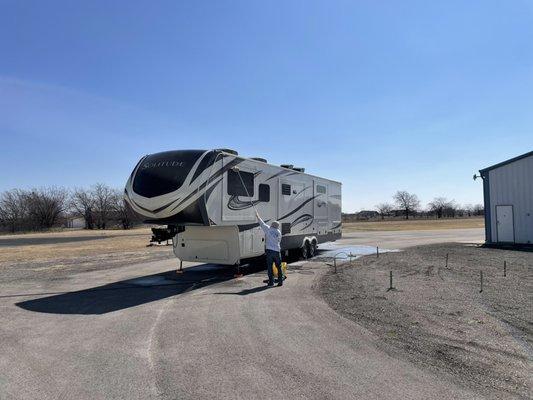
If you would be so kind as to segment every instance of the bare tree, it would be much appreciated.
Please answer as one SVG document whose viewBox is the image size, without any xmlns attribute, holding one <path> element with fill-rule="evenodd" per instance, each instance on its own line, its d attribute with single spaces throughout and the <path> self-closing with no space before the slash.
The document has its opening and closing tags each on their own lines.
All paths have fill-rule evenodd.
<svg viewBox="0 0 533 400">
<path fill-rule="evenodd" d="M 420 202 L 418 198 L 415 194 L 408 193 L 407 191 L 397 191 L 393 197 L 398 207 L 404 211 L 405 215 L 405 219 L 409 219 L 409 215 L 414 213 L 420 206 Z"/>
<path fill-rule="evenodd" d="M 123 192 L 120 190 L 116 190 L 113 196 L 113 205 L 112 207 L 120 219 L 121 224 L 124 229 L 129 229 L 132 224 L 132 220 L 134 216 L 133 212 L 131 208 L 124 198 Z"/>
<path fill-rule="evenodd" d="M 15 232 L 23 222 L 27 215 L 27 205 L 25 192 L 19 189 L 14 189 L 3 192 L 0 196 L 0 220 L 3 225 L 9 226 L 10 232 Z"/>
<path fill-rule="evenodd" d="M 458 207 L 454 200 L 449 200 L 444 197 L 437 197 L 432 200 L 428 205 L 428 209 L 435 214 L 439 220 L 441 218 L 445 215 L 449 216 L 454 217 L 456 213 Z"/>
<path fill-rule="evenodd" d="M 471 204 L 465 204 L 463 207 L 464 213 L 466 213 L 468 217 L 471 217 L 474 213 L 474 206 Z"/>
<path fill-rule="evenodd" d="M 57 187 L 50 187 L 46 188 L 33 189 L 25 195 L 28 212 L 29 217 L 35 227 L 41 229 L 47 229 L 53 226 L 57 223 L 60 216 L 65 210 L 67 206 L 68 193 L 65 189 Z"/>
<path fill-rule="evenodd" d="M 73 209 L 84 218 L 85 224 L 85 229 L 94 229 L 94 215 L 95 203 L 94 198 L 91 191 L 84 189 L 78 188 L 73 191 L 70 201 L 70 205 L 72 209 Z"/>
<path fill-rule="evenodd" d="M 106 185 L 101 183 L 98 183 L 92 187 L 92 196 L 94 200 L 94 204 L 96 219 L 96 224 L 99 229 L 105 229 L 109 219 L 110 213 L 113 209 L 113 199 L 115 194 L 113 189 Z"/>
<path fill-rule="evenodd" d="M 473 206 L 474 214 L 475 215 L 480 216 L 484 215 L 484 206 L 481 204 L 477 204 Z"/>
<path fill-rule="evenodd" d="M 389 213 L 393 210 L 393 206 L 389 203 L 381 203 L 375 206 L 375 207 L 380 215 L 382 220 L 383 220 L 386 215 L 391 214 Z"/>
<path fill-rule="evenodd" d="M 458 213 L 459 207 L 459 206 L 453 199 L 446 204 L 446 206 L 443 211 L 444 215 L 447 217 L 455 218 L 457 213 Z"/>
</svg>

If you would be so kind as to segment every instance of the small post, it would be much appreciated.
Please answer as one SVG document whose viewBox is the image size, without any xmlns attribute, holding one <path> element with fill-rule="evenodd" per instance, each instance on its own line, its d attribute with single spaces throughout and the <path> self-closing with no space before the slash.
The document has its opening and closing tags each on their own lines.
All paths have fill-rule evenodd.
<svg viewBox="0 0 533 400">
<path fill-rule="evenodd" d="M 445 267 L 448 268 L 448 264 L 449 254 L 448 252 L 446 255 L 446 262 Z"/>
<path fill-rule="evenodd" d="M 393 283 L 393 272 L 391 269 L 389 276 L 389 288 L 386 290 L 389 291 L 394 290 Z"/>
<path fill-rule="evenodd" d="M 336 275 L 337 272 L 337 268 L 336 257 L 334 257 L 334 271 Z"/>
<path fill-rule="evenodd" d="M 182 264 L 182 260 L 180 258 L 180 264 L 179 268 L 176 272 L 179 274 L 182 274 L 183 272 Z"/>
<path fill-rule="evenodd" d="M 379 246 L 376 246 L 376 253 L 378 259 L 379 257 Z"/>
<path fill-rule="evenodd" d="M 506 261 L 504 261 L 504 271 L 503 276 L 506 277 Z"/>
<path fill-rule="evenodd" d="M 484 292 L 483 291 L 483 271 L 480 270 L 480 293 Z"/>
</svg>

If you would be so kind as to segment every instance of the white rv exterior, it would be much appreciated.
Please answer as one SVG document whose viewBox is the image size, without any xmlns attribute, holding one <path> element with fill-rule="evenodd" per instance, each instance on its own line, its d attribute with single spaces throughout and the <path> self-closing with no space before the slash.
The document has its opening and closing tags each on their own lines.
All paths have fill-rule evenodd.
<svg viewBox="0 0 533 400">
<path fill-rule="evenodd" d="M 298 251 L 305 257 L 313 254 L 318 244 L 340 238 L 342 230 L 341 219 L 341 183 L 307 174 L 302 170 L 272 165 L 258 159 L 244 158 L 229 150 L 182 150 L 154 154 L 143 157 L 130 176 L 125 189 L 125 198 L 135 212 L 141 215 L 147 223 L 166 224 L 173 237 L 174 254 L 183 261 L 198 261 L 232 265 L 237 264 L 242 260 L 264 255 L 264 234 L 258 225 L 252 203 L 266 222 L 279 220 L 282 233 L 281 252 Z"/>
</svg>

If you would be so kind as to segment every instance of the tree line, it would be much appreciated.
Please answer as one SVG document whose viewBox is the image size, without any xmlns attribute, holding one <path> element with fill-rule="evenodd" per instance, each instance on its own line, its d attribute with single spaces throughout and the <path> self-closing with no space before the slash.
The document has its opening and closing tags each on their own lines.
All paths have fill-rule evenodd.
<svg viewBox="0 0 533 400">
<path fill-rule="evenodd" d="M 83 218 L 85 229 L 105 229 L 113 225 L 128 229 L 135 223 L 140 222 L 123 197 L 123 191 L 119 189 L 114 189 L 100 182 L 88 188 L 77 188 L 70 190 L 56 186 L 36 188 L 27 190 L 21 189 L 13 189 L 0 193 L 0 229 L 12 232 L 21 231 L 46 230 L 63 224 L 70 218 L 76 217 Z M 392 202 L 384 202 L 375 206 L 375 210 L 358 213 L 363 214 L 365 219 L 377 216 L 382 218 L 402 216 L 406 219 L 421 214 L 438 218 L 452 218 L 458 216 L 476 216 L 484 214 L 483 206 L 479 204 L 460 207 L 454 200 L 449 200 L 444 197 L 437 197 L 427 204 L 427 208 L 422 210 L 421 203 L 417 195 L 406 191 L 397 191 L 393 196 Z"/>
<path fill-rule="evenodd" d="M 417 195 L 406 191 L 397 191 L 393 196 L 393 202 L 389 202 L 381 203 L 375 206 L 377 214 L 383 219 L 394 214 L 395 215 L 400 211 L 406 219 L 422 212 L 428 215 L 432 215 L 439 219 L 442 218 L 453 218 L 459 215 L 464 216 L 480 216 L 484 214 L 484 209 L 483 205 L 479 204 L 474 205 L 468 204 L 462 207 L 453 200 L 449 200 L 445 197 L 435 197 L 432 201 L 428 203 L 426 209 L 422 211 L 421 203 Z"/>
<path fill-rule="evenodd" d="M 133 222 L 137 222 L 134 214 L 124 199 L 122 190 L 112 188 L 102 183 L 98 183 L 88 188 L 78 188 L 71 190 L 56 186 L 36 188 L 27 190 L 21 189 L 13 189 L 0 193 L 0 228 L 13 232 L 19 231 L 46 230 L 64 224 L 67 219 L 74 217 L 79 217 L 83 218 L 85 229 L 106 229 L 112 223 L 126 229 L 130 228 Z"/>
</svg>

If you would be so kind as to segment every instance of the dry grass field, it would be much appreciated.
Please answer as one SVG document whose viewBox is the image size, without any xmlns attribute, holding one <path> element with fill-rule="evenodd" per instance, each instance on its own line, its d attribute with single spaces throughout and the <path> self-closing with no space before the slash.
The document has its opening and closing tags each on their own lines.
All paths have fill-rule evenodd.
<svg viewBox="0 0 533 400">
<path fill-rule="evenodd" d="M 76 230 L 41 233 L 6 235 L 0 236 L 0 281 L 5 282 L 17 280 L 24 280 L 37 279 L 44 280 L 65 277 L 74 272 L 79 272 L 108 269 L 128 265 L 173 258 L 172 246 L 148 246 L 151 235 L 149 227 L 129 230 L 98 230 L 92 231 Z"/>
<path fill-rule="evenodd" d="M 129 230 L 69 230 L 52 232 L 9 235 L 0 235 L 0 266 L 10 263 L 36 261 L 43 262 L 63 259 L 86 257 L 101 257 L 105 255 L 116 255 L 120 253 L 141 253 L 152 252 L 146 248 L 151 235 L 150 228 L 138 228 Z M 471 218 L 467 219 L 417 220 L 370 221 L 343 223 L 343 232 L 366 231 L 390 231 L 413 230 L 453 229 L 466 228 L 481 228 L 485 225 L 483 218 Z"/>
<path fill-rule="evenodd" d="M 414 230 L 458 229 L 477 228 L 484 228 L 484 221 L 483 217 L 475 217 L 477 218 L 435 219 L 397 220 L 348 222 L 343 223 L 343 232 L 366 231 L 391 231 Z"/>
<path fill-rule="evenodd" d="M 36 260 L 45 261 L 75 257 L 101 256 L 103 254 L 112 254 L 145 250 L 151 236 L 150 228 L 127 230 L 97 230 L 91 231 L 85 230 L 9 235 L 0 235 L 0 266 L 6 263 L 12 263 Z"/>
</svg>

